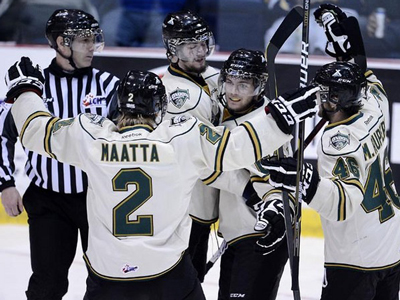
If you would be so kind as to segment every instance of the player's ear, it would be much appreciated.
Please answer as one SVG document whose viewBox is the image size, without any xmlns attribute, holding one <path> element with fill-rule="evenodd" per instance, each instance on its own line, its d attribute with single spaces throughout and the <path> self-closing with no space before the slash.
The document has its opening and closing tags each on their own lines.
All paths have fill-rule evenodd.
<svg viewBox="0 0 400 300">
<path fill-rule="evenodd" d="M 57 48 L 62 54 L 67 55 L 67 51 L 69 51 L 69 46 L 65 45 L 64 40 L 65 39 L 61 36 L 58 36 L 56 40 L 57 46 Z"/>
</svg>

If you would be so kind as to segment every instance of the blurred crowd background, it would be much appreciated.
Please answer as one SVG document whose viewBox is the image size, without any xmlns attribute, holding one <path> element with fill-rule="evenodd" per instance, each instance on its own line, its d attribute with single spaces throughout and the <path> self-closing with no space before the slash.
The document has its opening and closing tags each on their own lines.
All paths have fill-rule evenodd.
<svg viewBox="0 0 400 300">
<path fill-rule="evenodd" d="M 162 47 L 161 28 L 162 21 L 168 12 L 184 9 L 189 9 L 201 15 L 209 24 L 216 38 L 217 50 L 229 52 L 242 47 L 258 50 L 263 50 L 283 18 L 294 5 L 302 5 L 302 0 L 0 0 L 0 43 L 5 42 L 20 44 L 47 44 L 44 34 L 46 22 L 54 10 L 60 8 L 72 8 L 81 9 L 90 13 L 99 21 L 105 37 L 106 47 Z M 400 0 L 332 0 L 328 2 L 338 5 L 348 14 L 358 18 L 363 35 L 368 57 L 391 58 L 400 58 Z M 310 30 L 310 54 L 319 54 L 324 55 L 325 38 L 322 30 L 311 15 Z M 284 53 L 296 53 L 300 52 L 301 34 L 300 27 L 280 51 Z M 377 13 L 383 17 L 383 36 L 378 33 Z M 311 5 L 312 12 L 320 4 L 328 1 L 312 0 Z"/>
</svg>

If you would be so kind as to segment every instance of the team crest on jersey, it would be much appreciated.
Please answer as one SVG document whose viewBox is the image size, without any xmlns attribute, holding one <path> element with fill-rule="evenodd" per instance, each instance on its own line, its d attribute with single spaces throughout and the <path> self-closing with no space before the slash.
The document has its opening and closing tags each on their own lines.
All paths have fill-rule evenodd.
<svg viewBox="0 0 400 300">
<path fill-rule="evenodd" d="M 177 88 L 177 89 L 170 94 L 170 101 L 173 105 L 179 109 L 182 107 L 189 98 L 190 97 L 189 92 L 189 90 L 186 90 Z"/>
<path fill-rule="evenodd" d="M 137 271 L 139 267 L 137 266 L 131 266 L 128 264 L 127 264 L 122 268 L 122 272 L 124 273 L 133 272 Z"/>
<path fill-rule="evenodd" d="M 102 126 L 103 124 L 106 119 L 106 118 L 95 114 L 87 113 L 85 115 L 90 121 L 92 123 L 99 126 Z"/>
<path fill-rule="evenodd" d="M 94 95 L 90 93 L 86 95 L 82 102 L 84 107 L 94 106 L 94 107 L 98 106 L 102 106 L 106 105 L 106 98 L 102 96 L 94 96 Z"/>
<path fill-rule="evenodd" d="M 350 144 L 350 134 L 347 135 L 343 134 L 339 131 L 335 135 L 331 137 L 330 141 L 330 145 L 332 145 L 335 149 L 339 151 L 343 149 L 345 147 Z"/>
</svg>

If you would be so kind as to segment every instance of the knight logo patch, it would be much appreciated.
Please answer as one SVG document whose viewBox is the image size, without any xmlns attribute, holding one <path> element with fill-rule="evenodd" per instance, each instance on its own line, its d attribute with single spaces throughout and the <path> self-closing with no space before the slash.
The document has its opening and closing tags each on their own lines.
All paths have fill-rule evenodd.
<svg viewBox="0 0 400 300">
<path fill-rule="evenodd" d="M 343 134 L 338 131 L 339 132 L 335 135 L 331 137 L 330 144 L 331 145 L 337 150 L 339 151 L 343 149 L 345 147 L 350 144 L 350 134 L 348 135 Z"/>
<path fill-rule="evenodd" d="M 180 89 L 178 88 L 170 94 L 170 101 L 173 105 L 179 109 L 182 107 L 189 98 L 190 97 L 189 92 L 189 90 Z"/>
</svg>

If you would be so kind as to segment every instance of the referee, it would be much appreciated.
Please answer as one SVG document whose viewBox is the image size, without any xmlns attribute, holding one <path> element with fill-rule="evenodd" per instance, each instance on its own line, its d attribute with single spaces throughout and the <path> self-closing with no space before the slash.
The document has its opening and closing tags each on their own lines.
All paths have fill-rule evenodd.
<svg viewBox="0 0 400 300">
<path fill-rule="evenodd" d="M 56 300 L 61 299 L 68 291 L 68 271 L 75 256 L 79 231 L 84 252 L 87 247 L 88 224 L 86 213 L 86 195 L 88 187 L 87 176 L 79 169 L 71 166 L 26 150 L 28 158 L 25 170 L 31 182 L 22 199 L 16 188 L 13 174 L 15 170 L 14 159 L 14 149 L 18 134 L 10 110 L 11 106 L 3 103 L 0 110 L 0 128 L 1 132 L 0 143 L 0 189 L 3 206 L 9 216 L 18 216 L 25 206 L 28 216 L 32 273 L 26 293 L 27 299 Z M 104 44 L 102 31 L 93 16 L 80 10 L 60 9 L 53 13 L 46 25 L 46 36 L 50 45 L 56 52 L 56 56 L 44 71 L 45 82 L 43 98 L 50 112 L 59 118 L 70 118 L 82 113 L 92 113 L 115 119 L 117 108 L 116 100 L 111 101 L 120 79 L 108 73 L 91 67 L 94 52 L 103 50 Z"/>
</svg>

